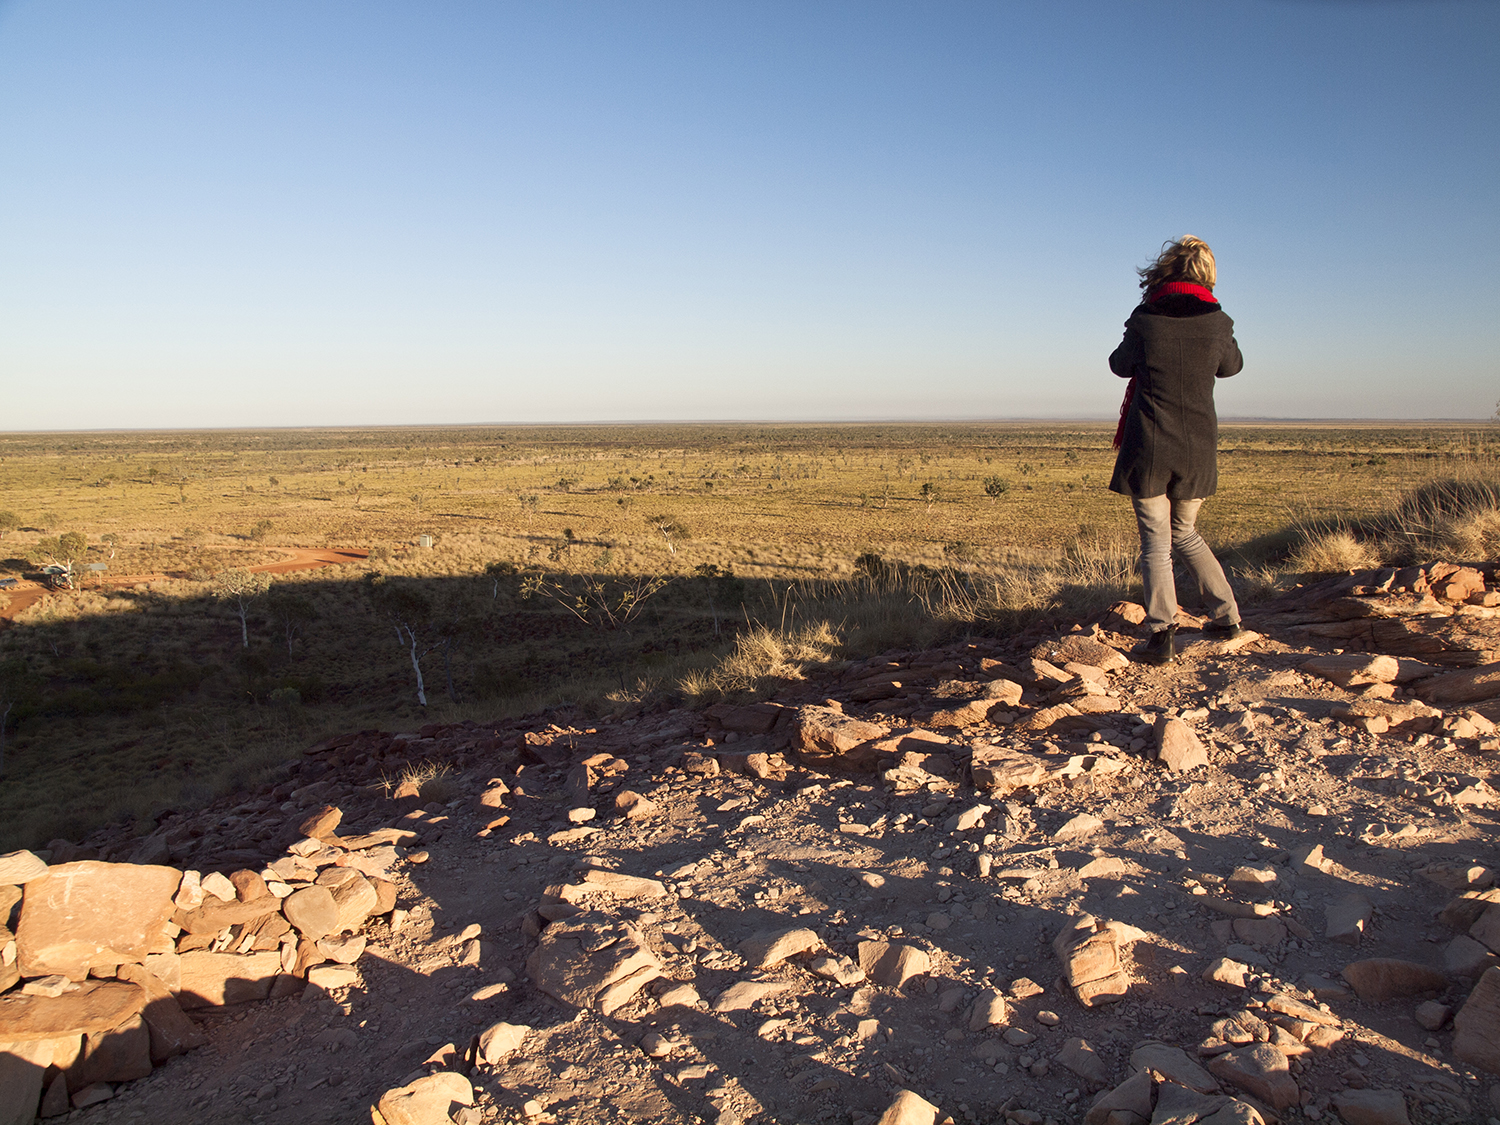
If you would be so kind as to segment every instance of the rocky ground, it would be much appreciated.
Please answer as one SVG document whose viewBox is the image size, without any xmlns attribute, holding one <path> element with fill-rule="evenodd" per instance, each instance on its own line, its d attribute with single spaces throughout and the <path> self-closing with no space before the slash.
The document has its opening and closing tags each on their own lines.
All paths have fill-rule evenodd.
<svg viewBox="0 0 1500 1125">
<path fill-rule="evenodd" d="M 880 657 L 791 684 L 772 701 L 651 709 L 588 726 L 563 713 L 502 726 L 431 727 L 410 735 L 364 732 L 312 748 L 276 788 L 204 813 L 169 817 L 144 841 L 101 836 L 42 856 L 53 864 L 92 859 L 260 874 L 280 897 L 345 864 L 394 886 L 394 904 L 371 901 L 352 971 L 340 965 L 338 929 L 314 941 L 297 921 L 273 940 L 267 999 L 190 1009 L 204 1042 L 132 1083 L 90 1083 L 94 1106 L 51 1108 L 87 1122 L 349 1122 L 477 1122 L 966 1123 L 1482 1122 L 1500 1117 L 1500 893 L 1495 890 L 1500 633 L 1492 571 L 1443 566 L 1365 573 L 1297 591 L 1249 623 L 1256 631 L 1215 644 L 1184 617 L 1182 658 L 1166 668 L 1130 662 L 1141 613 L 1129 605 L 1073 629 Z M 404 762 L 449 766 L 423 793 L 377 784 Z M 239 941 L 228 926 L 204 940 Z"/>
</svg>

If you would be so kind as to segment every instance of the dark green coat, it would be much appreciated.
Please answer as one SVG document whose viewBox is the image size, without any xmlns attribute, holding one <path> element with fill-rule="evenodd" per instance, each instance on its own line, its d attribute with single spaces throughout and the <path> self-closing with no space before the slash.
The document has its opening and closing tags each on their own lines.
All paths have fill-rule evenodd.
<svg viewBox="0 0 1500 1125">
<path fill-rule="evenodd" d="M 1122 441 L 1109 489 L 1117 493 L 1142 498 L 1165 495 L 1177 500 L 1210 497 L 1217 488 L 1217 420 L 1214 405 L 1215 379 L 1236 375 L 1243 367 L 1242 355 L 1233 334 L 1233 321 L 1215 304 L 1185 296 L 1174 296 L 1138 306 L 1126 323 L 1123 341 L 1110 357 L 1110 369 L 1120 377 L 1136 379 L 1133 398 L 1125 420 Z"/>
</svg>

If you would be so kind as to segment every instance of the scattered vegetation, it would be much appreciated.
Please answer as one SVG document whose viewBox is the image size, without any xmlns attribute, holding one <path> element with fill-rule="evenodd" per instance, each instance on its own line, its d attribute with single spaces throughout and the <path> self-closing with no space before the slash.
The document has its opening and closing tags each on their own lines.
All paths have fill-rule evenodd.
<svg viewBox="0 0 1500 1125">
<path fill-rule="evenodd" d="M 1111 467 L 1110 427 L 1069 425 L 611 427 L 0 436 L 0 577 L 37 578 L 48 560 L 71 559 L 84 578 L 0 622 L 1 850 L 125 817 L 147 828 L 156 814 L 247 782 L 320 736 L 368 726 L 409 731 L 430 720 L 485 719 L 568 703 L 585 715 L 671 695 L 700 699 L 768 691 L 818 665 L 975 634 L 1001 635 L 1042 616 L 1077 617 L 1136 593 L 1134 526 L 1127 503 L 1100 487 Z M 1300 573 L 1435 557 L 1486 558 L 1500 546 L 1500 428 L 1422 427 L 1223 427 L 1220 490 L 1199 521 L 1247 597 L 1272 595 Z M 369 552 L 362 565 L 271 577 L 248 569 L 281 561 L 290 547 L 354 546 Z"/>
</svg>

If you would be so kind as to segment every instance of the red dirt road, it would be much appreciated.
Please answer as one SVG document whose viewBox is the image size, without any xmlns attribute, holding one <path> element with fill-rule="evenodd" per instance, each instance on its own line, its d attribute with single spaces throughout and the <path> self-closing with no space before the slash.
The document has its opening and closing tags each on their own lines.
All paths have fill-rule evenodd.
<svg viewBox="0 0 1500 1125">
<path fill-rule="evenodd" d="M 246 568 L 253 572 L 280 574 L 315 569 L 365 560 L 368 556 L 368 551 L 355 549 L 315 548 L 276 548 L 286 553 L 287 557 L 277 562 Z M 14 622 L 15 617 L 53 591 L 40 584 L 24 580 L 8 592 L 8 603 L 0 607 L 0 621 Z M 91 585 L 123 586 L 166 579 L 172 576 L 162 574 L 122 575 L 101 578 L 95 577 Z"/>
</svg>

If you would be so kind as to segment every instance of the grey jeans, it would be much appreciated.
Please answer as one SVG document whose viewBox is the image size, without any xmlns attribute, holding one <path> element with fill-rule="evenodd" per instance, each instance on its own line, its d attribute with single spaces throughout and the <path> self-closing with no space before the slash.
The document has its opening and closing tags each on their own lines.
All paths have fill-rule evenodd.
<svg viewBox="0 0 1500 1125">
<path fill-rule="evenodd" d="M 1141 541 L 1141 564 L 1149 629 L 1156 632 L 1176 622 L 1177 604 L 1173 572 L 1173 556 L 1183 562 L 1194 576 L 1212 617 L 1218 621 L 1239 622 L 1240 616 L 1235 597 L 1221 566 L 1194 525 L 1203 499 L 1176 500 L 1163 496 L 1132 499 Z"/>
</svg>

